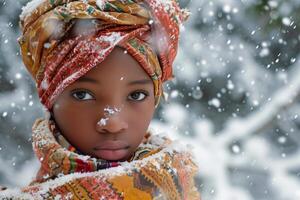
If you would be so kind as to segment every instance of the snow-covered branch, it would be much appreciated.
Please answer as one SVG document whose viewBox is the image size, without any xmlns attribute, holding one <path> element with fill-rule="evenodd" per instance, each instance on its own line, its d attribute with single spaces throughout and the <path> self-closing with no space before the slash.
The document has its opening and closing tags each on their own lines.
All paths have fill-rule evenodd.
<svg viewBox="0 0 300 200">
<path fill-rule="evenodd" d="M 261 107 L 244 118 L 233 118 L 227 121 L 225 129 L 217 133 L 218 137 L 219 138 L 215 138 L 222 143 L 227 143 L 238 140 L 240 138 L 248 137 L 249 135 L 261 132 L 265 128 L 276 118 L 277 114 L 285 108 L 293 104 L 295 100 L 300 94 L 300 62 L 294 65 L 293 69 L 290 70 L 289 77 L 291 77 L 289 83 L 277 90 L 267 103 Z"/>
</svg>

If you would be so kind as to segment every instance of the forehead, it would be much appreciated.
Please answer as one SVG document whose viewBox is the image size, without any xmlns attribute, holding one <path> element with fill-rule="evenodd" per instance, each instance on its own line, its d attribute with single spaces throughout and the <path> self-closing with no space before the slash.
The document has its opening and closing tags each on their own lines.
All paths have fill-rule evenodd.
<svg viewBox="0 0 300 200">
<path fill-rule="evenodd" d="M 86 74 L 82 77 L 79 79 L 87 78 L 85 77 L 96 79 L 96 80 L 111 81 L 123 79 L 129 80 L 136 79 L 147 79 L 152 80 L 149 76 L 139 63 L 129 54 L 123 49 L 119 47 L 116 47 L 106 58 L 104 61 L 91 70 Z"/>
</svg>

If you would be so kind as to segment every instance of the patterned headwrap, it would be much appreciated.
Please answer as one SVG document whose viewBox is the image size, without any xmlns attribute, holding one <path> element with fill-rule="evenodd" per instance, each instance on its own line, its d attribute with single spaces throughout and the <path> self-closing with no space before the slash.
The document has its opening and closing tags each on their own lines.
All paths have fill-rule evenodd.
<svg viewBox="0 0 300 200">
<path fill-rule="evenodd" d="M 175 0 L 54 0 L 33 0 L 26 7 L 20 17 L 21 19 L 20 23 L 22 35 L 19 39 L 23 61 L 28 70 L 35 79 L 41 103 L 45 105 L 48 110 L 50 110 L 55 100 L 62 91 L 69 85 L 85 74 L 104 60 L 116 46 L 122 47 L 132 56 L 136 59 L 153 81 L 154 87 L 156 105 L 158 105 L 160 97 L 162 94 L 162 82 L 172 78 L 172 65 L 177 53 L 179 34 L 179 26 L 188 17 L 188 13 L 180 8 Z"/>
</svg>

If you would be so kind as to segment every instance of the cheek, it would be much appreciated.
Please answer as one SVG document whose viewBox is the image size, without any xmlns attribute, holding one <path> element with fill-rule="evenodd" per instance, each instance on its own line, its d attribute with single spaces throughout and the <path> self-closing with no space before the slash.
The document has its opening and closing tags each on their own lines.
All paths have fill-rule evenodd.
<svg viewBox="0 0 300 200">
<path fill-rule="evenodd" d="M 81 109 L 73 105 L 67 104 L 60 104 L 59 107 L 53 108 L 54 118 L 59 129 L 64 137 L 77 149 L 83 152 L 88 153 L 88 149 L 95 140 L 95 136 L 93 127 L 91 123 L 92 119 L 91 120 L 92 115 Z M 89 137 L 86 137 L 86 133 L 90 133 Z"/>
<path fill-rule="evenodd" d="M 147 129 L 152 118 L 154 113 L 154 106 L 146 105 L 147 106 L 143 106 L 135 108 L 128 113 L 130 113 L 129 115 L 130 121 L 132 128 L 132 130 L 136 130 L 143 131 L 147 130 Z"/>
<path fill-rule="evenodd" d="M 53 115 L 56 122 L 59 128 L 64 136 L 69 137 L 73 135 L 76 135 L 77 132 L 83 132 L 83 130 L 88 128 L 88 125 L 86 124 L 89 120 L 90 115 L 88 115 L 85 111 L 81 109 L 69 102 L 66 102 L 58 100 L 54 105 L 53 108 Z"/>
<path fill-rule="evenodd" d="M 74 118 L 74 110 L 73 110 L 71 105 L 63 101 L 59 101 L 59 100 L 54 104 L 53 109 L 54 117 L 57 123 L 61 126 L 64 124 L 68 124 L 69 121 Z"/>
</svg>

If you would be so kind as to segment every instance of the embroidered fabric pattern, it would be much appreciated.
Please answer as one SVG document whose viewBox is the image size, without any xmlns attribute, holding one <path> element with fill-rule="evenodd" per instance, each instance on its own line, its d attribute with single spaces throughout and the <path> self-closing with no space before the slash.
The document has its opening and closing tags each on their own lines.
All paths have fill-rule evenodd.
<svg viewBox="0 0 300 200">
<path fill-rule="evenodd" d="M 145 141 L 137 150 L 130 160 L 126 162 L 120 162 L 114 167 L 112 163 L 102 160 L 99 162 L 106 162 L 106 166 L 99 169 L 97 163 L 100 160 L 78 154 L 74 148 L 67 149 L 57 142 L 54 132 L 55 127 L 52 121 L 40 119 L 36 121 L 33 130 L 33 144 L 35 152 L 41 163 L 41 167 L 36 180 L 29 186 L 22 189 L 23 193 L 31 195 L 35 198 L 40 199 L 51 199 L 58 196 L 64 199 L 147 199 L 192 199 L 200 199 L 200 197 L 193 180 L 197 171 L 197 167 L 192 160 L 191 155 L 185 151 L 179 152 L 171 148 L 173 142 L 166 138 L 148 135 Z"/>
<path fill-rule="evenodd" d="M 178 3 L 174 0 L 161 1 L 155 0 L 127 0 L 123 1 L 117 0 L 102 0 L 101 4 L 94 0 L 77 1 L 71 0 L 45 0 L 31 12 L 22 14 L 21 23 L 22 35 L 19 40 L 23 62 L 36 81 L 41 102 L 50 110 L 57 96 L 69 85 L 85 74 L 104 60 L 116 46 L 122 47 L 132 56 L 136 59 L 147 73 L 152 79 L 154 86 L 156 104 L 157 106 L 162 93 L 162 82 L 172 78 L 172 65 L 177 53 L 179 34 L 179 27 L 182 22 L 187 19 L 188 13 L 178 7 Z"/>
</svg>

